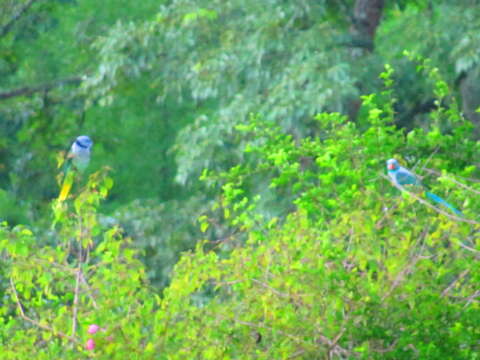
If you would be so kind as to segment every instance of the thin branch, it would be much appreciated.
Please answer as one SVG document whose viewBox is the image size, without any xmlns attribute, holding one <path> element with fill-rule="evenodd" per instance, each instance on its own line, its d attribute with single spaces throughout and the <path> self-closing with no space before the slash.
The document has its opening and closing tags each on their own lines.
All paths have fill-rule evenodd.
<svg viewBox="0 0 480 360">
<path fill-rule="evenodd" d="M 18 292 L 17 294 L 16 288 L 14 282 L 12 278 L 10 278 L 10 284 L 15 296 L 16 303 L 22 317 L 26 316 L 25 315 L 23 308 L 19 299 Z"/>
<path fill-rule="evenodd" d="M 297 351 L 288 357 L 287 359 L 293 359 L 298 357 L 304 354 L 305 352 L 305 350 L 303 349 L 301 349 Z"/>
<path fill-rule="evenodd" d="M 457 243 L 463 248 L 474 253 L 479 254 L 480 254 L 480 251 L 477 250 L 465 244 L 460 241 Z"/>
<path fill-rule="evenodd" d="M 426 171 L 429 173 L 434 174 L 440 176 L 442 176 L 451 181 L 457 185 L 478 195 L 480 195 L 480 191 L 474 189 L 460 182 L 449 176 L 444 175 L 441 173 L 437 171 L 431 169 L 425 168 L 425 172 Z"/>
<path fill-rule="evenodd" d="M 470 269 L 468 269 L 464 271 L 454 280 L 452 282 L 444 291 L 443 289 L 441 296 L 444 297 L 448 294 L 453 287 L 470 272 Z"/>
<path fill-rule="evenodd" d="M 440 147 L 438 145 L 435 149 L 429 156 L 424 163 L 422 167 L 422 169 L 424 169 L 436 153 L 439 151 Z M 413 172 L 415 169 L 419 164 L 419 161 L 412 169 Z"/>
<path fill-rule="evenodd" d="M 215 282 L 215 285 L 220 286 L 228 286 L 233 285 L 247 281 L 244 279 L 240 280 L 222 281 L 224 282 L 220 281 Z"/>
<path fill-rule="evenodd" d="M 456 177 L 464 180 L 476 183 L 480 183 L 480 179 L 478 179 L 456 175 Z M 436 174 L 436 175 L 440 176 L 444 175 L 442 173 L 436 170 L 428 168 L 425 168 L 425 170 L 431 172 L 432 174 Z"/>
<path fill-rule="evenodd" d="M 476 292 L 466 299 L 467 301 L 465 305 L 464 304 L 464 308 L 468 307 L 476 298 L 480 297 L 480 290 L 477 290 Z"/>
<path fill-rule="evenodd" d="M 376 229 L 380 229 L 382 227 L 383 223 L 387 218 L 390 214 L 391 211 L 395 210 L 398 206 L 399 205 L 395 204 L 385 210 L 384 209 L 384 213 L 381 219 L 376 222 L 375 227 Z"/>
<path fill-rule="evenodd" d="M 80 266 L 77 270 L 75 287 L 74 294 L 73 308 L 72 317 L 72 336 L 75 336 L 77 327 L 78 307 L 79 298 L 80 286 L 81 272 L 82 274 Z"/>
<path fill-rule="evenodd" d="M 80 294 L 80 284 L 82 275 L 82 266 L 84 262 L 83 245 L 82 240 L 84 232 L 83 229 L 83 219 L 81 216 L 79 219 L 79 238 L 77 239 L 78 243 L 78 267 L 76 271 L 74 297 L 72 315 L 72 336 L 75 336 L 77 326 L 78 314 L 78 306 Z"/>
<path fill-rule="evenodd" d="M 283 293 L 273 288 L 267 284 L 258 280 L 254 278 L 251 279 L 251 280 L 256 283 L 269 290 L 278 296 L 281 297 L 289 299 L 291 299 L 291 297 L 289 294 Z"/>
<path fill-rule="evenodd" d="M 94 308 L 98 310 L 98 306 L 95 297 L 93 296 L 93 292 L 84 275 L 83 276 L 83 272 L 80 273 L 82 283 L 85 285 L 87 292 L 92 302 Z"/>
<path fill-rule="evenodd" d="M 5 36 L 12 28 L 13 26 L 29 9 L 37 0 L 30 0 L 21 8 L 19 10 L 10 20 L 10 21 L 1 28 L 0 29 L 0 38 Z"/>
<path fill-rule="evenodd" d="M 399 340 L 400 339 L 395 339 L 392 344 L 386 348 L 382 349 L 378 348 L 372 348 L 372 351 L 379 353 L 383 353 L 382 354 L 390 352 L 394 349 L 397 344 Z"/>
<path fill-rule="evenodd" d="M 39 323 L 39 322 L 27 316 L 24 311 L 17 292 L 14 282 L 12 278 L 10 278 L 10 282 L 11 288 L 14 294 L 16 303 L 20 313 L 21 318 L 30 323 L 41 329 L 52 333 L 56 336 L 66 339 L 76 344 L 80 344 L 80 341 L 75 338 L 53 328 L 47 325 Z"/>
<path fill-rule="evenodd" d="M 28 86 L 15 89 L 4 92 L 0 92 L 0 100 L 8 99 L 14 97 L 23 96 L 27 96 L 33 94 L 37 92 L 47 91 L 56 87 L 67 84 L 71 84 L 80 83 L 83 77 L 79 76 L 74 76 L 68 78 L 62 79 L 33 86 Z"/>
<path fill-rule="evenodd" d="M 347 356 L 351 355 L 350 351 L 340 346 L 333 341 L 324 336 L 320 334 L 317 342 L 323 343 L 325 345 L 331 350 L 337 353 Z M 239 324 L 247 326 L 256 329 L 265 329 L 270 331 L 274 331 L 274 329 L 268 326 L 240 320 L 234 318 L 233 321 Z M 298 344 L 309 345 L 309 344 L 299 337 L 286 333 L 279 329 L 275 329 L 275 333 L 276 332 L 284 336 L 289 338 Z M 337 342 L 343 334 L 344 332 L 340 332 L 340 337 L 338 337 Z"/>
<path fill-rule="evenodd" d="M 333 351 L 336 347 L 339 341 L 343 335 L 346 331 L 346 328 L 342 328 L 340 332 L 336 335 L 329 346 L 329 353 Z"/>
<path fill-rule="evenodd" d="M 474 220 L 452 215 L 435 206 L 432 205 L 415 194 L 407 190 L 403 187 L 392 182 L 390 180 L 386 175 L 382 174 L 381 175 L 391 183 L 398 189 L 403 192 L 405 192 L 412 196 L 414 198 L 421 203 L 437 212 L 453 220 L 457 221 L 464 222 L 475 225 L 480 225 L 480 223 Z"/>
<path fill-rule="evenodd" d="M 406 276 L 408 276 L 413 270 L 417 263 L 421 258 L 420 256 L 417 256 L 413 258 L 413 259 L 403 270 L 398 273 L 392 284 L 390 288 L 381 298 L 382 302 L 392 294 L 395 289 L 399 286 Z"/>
<path fill-rule="evenodd" d="M 243 321 L 235 318 L 233 321 L 238 324 L 246 326 L 251 328 L 258 329 L 263 329 L 271 331 L 273 331 L 274 329 L 268 326 L 261 324 L 254 323 L 246 321 Z M 284 331 L 276 329 L 275 331 L 293 340 L 295 343 L 304 344 L 305 342 L 304 340 L 298 337 L 284 332 Z"/>
</svg>

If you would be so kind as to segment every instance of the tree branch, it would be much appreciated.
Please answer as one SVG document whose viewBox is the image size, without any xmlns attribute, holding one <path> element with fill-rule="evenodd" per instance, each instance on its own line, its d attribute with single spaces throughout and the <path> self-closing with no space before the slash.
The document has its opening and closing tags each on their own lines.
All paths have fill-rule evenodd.
<svg viewBox="0 0 480 360">
<path fill-rule="evenodd" d="M 92 290 L 87 281 L 85 277 L 82 272 L 80 272 L 81 280 L 85 286 L 87 293 L 90 298 L 92 302 L 93 307 L 98 310 L 98 306 Z"/>
<path fill-rule="evenodd" d="M 480 290 L 477 290 L 477 291 L 466 299 L 467 301 L 464 306 L 464 308 L 468 307 L 476 298 L 480 297 Z"/>
<path fill-rule="evenodd" d="M 403 187 L 396 184 L 390 181 L 390 180 L 386 175 L 382 174 L 381 175 L 381 176 L 388 180 L 391 183 L 398 189 L 403 192 L 407 193 L 418 201 L 422 203 L 424 205 L 445 216 L 453 220 L 457 221 L 464 222 L 475 225 L 480 225 L 480 223 L 474 220 L 469 219 L 462 217 L 452 215 L 445 211 L 444 211 L 437 207 L 432 205 L 415 194 L 407 190 Z"/>
<path fill-rule="evenodd" d="M 249 322 L 240 320 L 236 318 L 232 319 L 235 323 L 256 329 L 265 329 L 269 331 L 274 331 L 290 339 L 294 342 L 298 344 L 305 345 L 309 345 L 305 340 L 298 336 L 292 335 L 283 331 L 279 329 L 275 329 L 266 325 L 262 324 Z M 345 331 L 342 329 L 339 334 L 335 337 L 335 341 L 331 340 L 325 336 L 320 334 L 316 342 L 327 346 L 328 351 L 332 351 L 338 354 L 345 356 L 351 356 L 351 352 L 337 344 L 337 343 Z"/>
<path fill-rule="evenodd" d="M 417 256 L 412 259 L 412 261 L 408 263 L 406 267 L 398 273 L 393 282 L 390 288 L 381 298 L 382 302 L 386 300 L 393 292 L 402 282 L 405 278 L 406 277 L 412 273 L 417 263 L 422 258 L 419 256 Z"/>
<path fill-rule="evenodd" d="M 477 250 L 465 244 L 460 241 L 457 243 L 463 248 L 476 254 L 480 254 L 480 251 Z"/>
<path fill-rule="evenodd" d="M 27 96 L 33 94 L 37 92 L 47 91 L 51 89 L 62 85 L 80 83 L 83 77 L 79 76 L 75 76 L 73 77 L 67 78 L 41 84 L 34 86 L 28 86 L 19 88 L 4 92 L 0 92 L 0 100 L 8 99 L 14 97 L 23 96 Z"/>
<path fill-rule="evenodd" d="M 78 307 L 80 289 L 81 273 L 81 266 L 79 266 L 77 270 L 74 294 L 73 308 L 72 319 L 72 336 L 75 336 L 77 327 Z"/>
<path fill-rule="evenodd" d="M 24 311 L 17 292 L 14 282 L 12 278 L 10 278 L 10 283 L 12 291 L 15 297 L 15 300 L 20 313 L 21 318 L 30 323 L 41 329 L 52 333 L 56 336 L 66 339 L 76 344 L 80 344 L 80 341 L 75 338 L 53 328 L 47 325 L 39 323 L 39 322 L 27 316 Z"/>
<path fill-rule="evenodd" d="M 37 0 L 29 0 L 10 20 L 10 21 L 1 28 L 0 29 L 0 38 L 5 36 L 11 29 L 16 22 L 22 17 Z"/>
<path fill-rule="evenodd" d="M 426 171 L 429 173 L 434 174 L 438 176 L 442 176 L 446 178 L 454 183 L 459 186 L 478 195 L 480 195 L 480 191 L 474 189 L 454 179 L 453 177 L 447 176 L 435 170 L 427 168 L 425 168 L 425 172 Z"/>
<path fill-rule="evenodd" d="M 444 297 L 448 294 L 453 287 L 467 275 L 470 271 L 470 269 L 466 269 L 468 270 L 463 271 L 456 279 L 452 281 L 448 287 L 442 291 L 441 296 Z"/>
<path fill-rule="evenodd" d="M 252 278 L 251 281 L 256 283 L 269 290 L 273 293 L 280 297 L 291 299 L 291 297 L 289 294 L 283 293 L 271 287 L 263 282 L 260 281 L 254 278 Z"/>
</svg>

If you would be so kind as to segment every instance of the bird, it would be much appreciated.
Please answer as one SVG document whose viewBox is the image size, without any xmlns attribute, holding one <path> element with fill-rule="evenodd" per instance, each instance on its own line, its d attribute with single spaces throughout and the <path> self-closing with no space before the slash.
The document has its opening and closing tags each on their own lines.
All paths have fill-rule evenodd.
<svg viewBox="0 0 480 360">
<path fill-rule="evenodd" d="M 387 160 L 387 166 L 388 174 L 394 184 L 401 187 L 405 185 L 409 185 L 420 186 L 425 190 L 425 194 L 428 198 L 437 203 L 444 206 L 450 210 L 457 215 L 462 215 L 462 213 L 452 205 L 440 197 L 426 190 L 426 187 L 422 183 L 420 179 L 413 173 L 404 167 L 400 166 L 397 160 L 392 158 L 392 159 Z"/>
<path fill-rule="evenodd" d="M 67 197 L 70 191 L 74 181 L 76 173 L 80 173 L 84 172 L 88 165 L 90 160 L 91 149 L 94 143 L 88 135 L 82 135 L 77 137 L 72 144 L 67 157 L 64 173 L 63 182 L 58 199 L 63 202 Z"/>
</svg>

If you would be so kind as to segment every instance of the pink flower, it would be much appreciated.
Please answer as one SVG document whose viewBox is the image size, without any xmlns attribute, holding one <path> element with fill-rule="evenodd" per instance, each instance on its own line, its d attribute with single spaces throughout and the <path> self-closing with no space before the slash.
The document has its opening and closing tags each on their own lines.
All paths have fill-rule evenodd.
<svg viewBox="0 0 480 360">
<path fill-rule="evenodd" d="M 88 330 L 87 330 L 89 334 L 94 334 L 101 328 L 98 325 L 94 324 L 93 324 L 89 326 Z"/>
<path fill-rule="evenodd" d="M 87 340 L 86 345 L 86 349 L 89 350 L 93 350 L 95 348 L 95 344 L 94 340 L 90 338 L 90 339 Z"/>
</svg>

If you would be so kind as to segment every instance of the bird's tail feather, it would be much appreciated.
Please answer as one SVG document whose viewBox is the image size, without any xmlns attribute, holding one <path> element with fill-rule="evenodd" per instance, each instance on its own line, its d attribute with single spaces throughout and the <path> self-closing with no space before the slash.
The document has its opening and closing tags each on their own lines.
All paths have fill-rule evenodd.
<svg viewBox="0 0 480 360">
<path fill-rule="evenodd" d="M 59 197 L 59 201 L 63 201 L 67 198 L 73 184 L 73 179 L 74 177 L 72 172 L 71 171 L 66 174 L 66 175 L 60 191 Z"/>
<path fill-rule="evenodd" d="M 462 213 L 452 205 L 443 199 L 438 196 L 434 194 L 429 192 L 425 192 L 426 196 L 435 202 L 446 207 L 456 214 L 457 215 L 462 215 Z"/>
</svg>

